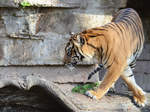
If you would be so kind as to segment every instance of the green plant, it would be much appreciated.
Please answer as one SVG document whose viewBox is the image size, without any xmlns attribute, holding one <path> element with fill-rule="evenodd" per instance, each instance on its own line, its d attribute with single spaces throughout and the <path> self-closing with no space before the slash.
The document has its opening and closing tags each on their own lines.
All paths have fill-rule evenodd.
<svg viewBox="0 0 150 112">
<path fill-rule="evenodd" d="M 101 83 L 97 82 L 95 83 L 88 84 L 80 85 L 82 84 L 75 86 L 72 90 L 72 92 L 75 93 L 85 94 L 86 91 L 97 88 L 100 84 Z"/>
<path fill-rule="evenodd" d="M 20 3 L 22 4 L 21 5 L 23 8 L 31 6 L 31 5 L 28 1 L 24 1 Z"/>
</svg>

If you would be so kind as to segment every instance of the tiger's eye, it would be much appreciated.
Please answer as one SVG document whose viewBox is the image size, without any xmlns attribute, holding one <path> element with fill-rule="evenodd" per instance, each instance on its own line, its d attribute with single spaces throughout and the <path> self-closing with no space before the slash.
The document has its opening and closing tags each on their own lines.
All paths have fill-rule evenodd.
<svg viewBox="0 0 150 112">
<path fill-rule="evenodd" d="M 72 47 L 68 48 L 67 52 L 67 56 L 71 56 L 71 48 Z"/>
<path fill-rule="evenodd" d="M 67 56 L 71 56 L 71 52 L 68 51 L 67 54 Z"/>
</svg>

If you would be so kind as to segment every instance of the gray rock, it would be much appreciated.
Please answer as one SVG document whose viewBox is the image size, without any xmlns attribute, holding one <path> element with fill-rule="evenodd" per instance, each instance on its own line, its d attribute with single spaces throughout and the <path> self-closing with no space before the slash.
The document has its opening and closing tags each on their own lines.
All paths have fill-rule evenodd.
<svg viewBox="0 0 150 112">
<path fill-rule="evenodd" d="M 23 80 L 27 80 L 23 78 L 25 78 L 29 76 L 41 77 L 48 81 L 59 83 L 79 83 L 90 82 L 94 82 L 98 81 L 98 76 L 93 76 L 88 82 L 87 78 L 89 73 L 93 70 L 93 66 L 78 66 L 73 70 L 72 71 L 67 68 L 68 67 L 62 66 L 44 66 L 38 67 L 40 66 L 35 66 L 33 67 L 0 67 L 0 72 L 1 70 L 0 76 L 0 80 L 8 80 L 10 83 L 14 80 L 15 83 L 18 83 L 18 81 L 15 82 L 16 79 Z"/>
<path fill-rule="evenodd" d="M 26 90 L 31 90 L 29 89 L 35 86 L 39 86 L 45 89 L 47 93 L 55 95 L 55 96 L 69 108 L 73 111 L 76 112 L 101 112 L 99 111 L 106 112 L 110 111 L 113 112 L 142 112 L 140 111 L 145 112 L 149 109 L 150 103 L 149 98 L 150 100 L 150 95 L 148 92 L 147 94 L 148 102 L 146 107 L 142 108 L 140 108 L 136 107 L 130 98 L 131 94 L 127 91 L 122 93 L 123 94 L 110 94 L 105 96 L 100 100 L 95 100 L 88 97 L 84 95 L 76 93 L 72 93 L 72 89 L 75 85 L 80 83 L 77 81 L 83 81 L 83 75 L 82 75 L 85 68 L 79 67 L 80 71 L 78 72 L 74 71 L 71 73 L 66 71 L 63 67 L 58 66 L 56 67 L 0 67 L 1 72 L 0 77 L 0 88 L 10 85 L 13 85 L 19 88 Z M 80 73 L 81 77 L 76 73 Z M 17 100 L 16 98 L 15 103 Z M 20 100 L 20 99 L 21 98 L 17 99 Z M 9 101 L 10 100 L 6 101 L 9 102 Z"/>
<path fill-rule="evenodd" d="M 103 10 L 96 8 L 91 8 L 92 5 L 89 2 L 89 8 L 83 9 L 43 9 L 38 8 L 28 9 L 2 9 L 0 14 L 1 20 L 0 18 L 1 32 L 1 40 L 0 38 L 1 51 L 3 55 L 0 61 L 0 65 L 42 65 L 46 64 L 53 65 L 57 65 L 62 64 L 63 57 L 64 53 L 64 47 L 69 37 L 69 32 L 75 32 L 75 33 L 94 27 L 100 26 L 105 24 L 111 21 L 112 17 L 112 15 L 104 15 L 108 13 L 112 14 L 115 9 L 110 8 L 106 11 L 102 8 Z M 101 4 L 99 4 L 99 7 L 101 7 Z"/>
<path fill-rule="evenodd" d="M 80 5 L 80 1 L 78 0 L 41 0 L 43 1 L 39 0 L 34 1 L 36 0 L 1 0 L 0 3 L 0 7 L 11 7 L 18 8 L 20 6 L 25 7 L 21 5 L 23 4 L 21 3 L 28 3 L 30 7 L 36 6 L 37 7 L 59 7 L 72 8 L 79 7 Z"/>
<path fill-rule="evenodd" d="M 16 0 L 1 0 L 0 3 L 0 7 L 15 7 L 15 8 L 19 7 L 19 5 L 16 1 L 15 3 Z"/>
</svg>

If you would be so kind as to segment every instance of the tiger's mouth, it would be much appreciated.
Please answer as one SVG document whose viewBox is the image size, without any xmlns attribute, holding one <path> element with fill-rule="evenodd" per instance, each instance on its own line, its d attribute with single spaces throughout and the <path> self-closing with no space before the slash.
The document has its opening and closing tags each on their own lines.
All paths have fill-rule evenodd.
<svg viewBox="0 0 150 112">
<path fill-rule="evenodd" d="M 64 65 L 68 68 L 68 69 L 72 71 L 73 69 L 74 71 L 76 64 L 77 66 L 77 62 L 71 62 L 73 63 L 68 63 Z"/>
</svg>

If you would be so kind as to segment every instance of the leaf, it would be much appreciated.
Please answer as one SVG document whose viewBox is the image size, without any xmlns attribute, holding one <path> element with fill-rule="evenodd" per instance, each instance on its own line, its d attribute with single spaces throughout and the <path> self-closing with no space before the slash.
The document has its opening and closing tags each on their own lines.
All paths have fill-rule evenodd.
<svg viewBox="0 0 150 112">
<path fill-rule="evenodd" d="M 28 1 L 24 1 L 20 3 L 22 4 L 21 5 L 23 8 L 31 6 L 31 5 Z"/>
<path fill-rule="evenodd" d="M 76 93 L 85 94 L 85 92 L 92 89 L 96 88 L 101 84 L 98 82 L 94 83 L 81 85 L 78 85 L 73 88 L 72 91 L 72 92 Z"/>
<path fill-rule="evenodd" d="M 79 93 L 81 94 L 85 94 L 86 90 L 81 89 Z"/>
<path fill-rule="evenodd" d="M 72 90 L 72 92 L 79 92 L 81 87 L 82 86 L 77 85 L 79 86 L 74 87 Z"/>
</svg>

